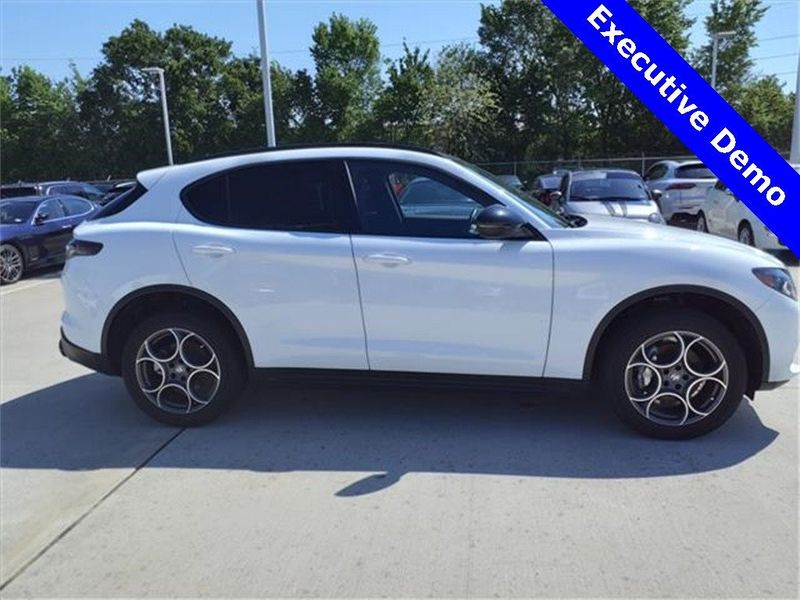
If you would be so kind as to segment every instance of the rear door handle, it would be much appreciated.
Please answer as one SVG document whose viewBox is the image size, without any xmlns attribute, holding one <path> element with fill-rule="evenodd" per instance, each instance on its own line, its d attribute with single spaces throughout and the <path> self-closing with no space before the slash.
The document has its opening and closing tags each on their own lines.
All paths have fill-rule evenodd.
<svg viewBox="0 0 800 600">
<path fill-rule="evenodd" d="M 221 244 L 211 243 L 194 246 L 192 249 L 193 253 L 203 256 L 216 257 L 232 254 L 235 252 L 234 248 Z"/>
<path fill-rule="evenodd" d="M 409 257 L 397 254 L 389 253 L 373 253 L 375 254 L 370 254 L 363 257 L 363 261 L 381 264 L 387 266 L 396 266 L 405 264 L 409 264 L 412 262 Z"/>
</svg>

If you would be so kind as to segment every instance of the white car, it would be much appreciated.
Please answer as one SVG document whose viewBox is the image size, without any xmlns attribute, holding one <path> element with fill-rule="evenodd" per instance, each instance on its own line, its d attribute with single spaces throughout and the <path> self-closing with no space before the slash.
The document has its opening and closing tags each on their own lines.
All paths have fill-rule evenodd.
<svg viewBox="0 0 800 600">
<path fill-rule="evenodd" d="M 703 163 L 695 160 L 683 161 L 665 160 L 654 164 L 645 172 L 644 179 L 649 189 L 653 192 L 657 191 L 661 192 L 658 202 L 663 216 L 668 222 L 675 222 L 683 220 L 694 220 L 705 200 L 707 191 L 715 184 L 716 176 Z"/>
<path fill-rule="evenodd" d="M 254 369 L 305 377 L 417 379 L 474 384 L 531 383 L 532 389 L 592 385 L 628 425 L 653 436 L 681 439 L 710 431 L 729 419 L 744 395 L 782 384 L 798 370 L 792 361 L 798 342 L 798 304 L 791 276 L 774 257 L 736 243 L 689 231 L 601 216 L 571 222 L 507 188 L 476 167 L 436 153 L 384 147 L 342 146 L 273 150 L 141 172 L 135 189 L 117 198 L 77 229 L 62 278 L 65 300 L 60 348 L 67 357 L 97 370 L 122 376 L 136 404 L 159 421 L 190 426 L 215 419 L 241 392 Z M 432 203 L 404 192 L 422 182 L 442 187 Z"/>
<path fill-rule="evenodd" d="M 560 189 L 550 194 L 550 204 L 559 214 L 584 216 L 597 215 L 613 216 L 661 224 L 665 223 L 656 200 L 661 195 L 659 191 L 652 192 L 647 188 L 640 175 L 633 171 L 620 169 L 593 169 L 582 171 L 571 171 L 564 174 L 560 184 Z"/>
<path fill-rule="evenodd" d="M 735 196 L 722 181 L 718 180 L 708 193 L 705 205 L 698 215 L 696 226 L 698 231 L 707 232 L 734 239 L 747 245 L 770 251 L 784 251 L 788 248 L 773 232 L 769 230 L 751 210 Z M 800 165 L 793 165 L 796 170 L 800 171 Z"/>
</svg>

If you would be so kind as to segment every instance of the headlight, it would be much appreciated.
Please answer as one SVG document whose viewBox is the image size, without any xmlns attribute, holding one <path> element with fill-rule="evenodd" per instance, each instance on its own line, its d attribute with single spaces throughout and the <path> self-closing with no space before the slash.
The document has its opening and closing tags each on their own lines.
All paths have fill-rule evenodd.
<svg viewBox="0 0 800 600">
<path fill-rule="evenodd" d="M 795 285 L 791 276 L 786 269 L 778 268 L 759 268 L 753 269 L 753 273 L 762 283 L 792 299 L 797 301 L 797 294 Z"/>
<path fill-rule="evenodd" d="M 654 212 L 655 213 L 651 213 L 648 217 L 648 221 L 655 224 L 664 224 L 665 221 L 660 213 Z"/>
</svg>

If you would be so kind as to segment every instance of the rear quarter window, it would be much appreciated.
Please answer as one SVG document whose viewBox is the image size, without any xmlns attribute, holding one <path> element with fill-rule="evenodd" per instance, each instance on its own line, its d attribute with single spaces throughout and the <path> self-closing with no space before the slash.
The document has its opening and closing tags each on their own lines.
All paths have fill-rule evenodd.
<svg viewBox="0 0 800 600">
<path fill-rule="evenodd" d="M 712 179 L 716 178 L 713 172 L 705 166 L 701 164 L 695 165 L 688 165 L 677 167 L 675 174 L 676 178 L 683 179 Z"/>
<path fill-rule="evenodd" d="M 142 184 L 137 182 L 135 186 L 128 191 L 116 197 L 94 214 L 89 220 L 95 220 L 118 214 L 128 208 L 148 191 Z"/>
</svg>

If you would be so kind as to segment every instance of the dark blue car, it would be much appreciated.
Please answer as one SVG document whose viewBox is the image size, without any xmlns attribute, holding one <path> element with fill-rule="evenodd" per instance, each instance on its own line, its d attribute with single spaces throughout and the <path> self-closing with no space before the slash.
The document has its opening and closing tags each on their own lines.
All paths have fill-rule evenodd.
<svg viewBox="0 0 800 600">
<path fill-rule="evenodd" d="M 54 196 L 28 196 L 4 199 L 0 200 L 0 283 L 4 284 L 17 282 L 24 273 L 37 268 L 64 263 L 65 258 L 65 248 L 72 236 L 73 229 L 84 220 L 92 216 L 101 207 L 81 197 L 62 195 Z"/>
</svg>

